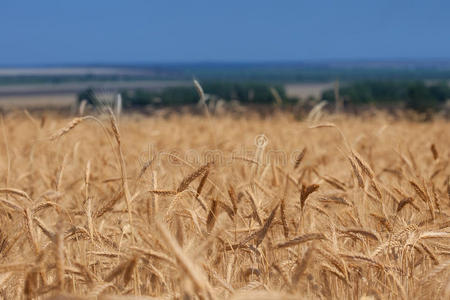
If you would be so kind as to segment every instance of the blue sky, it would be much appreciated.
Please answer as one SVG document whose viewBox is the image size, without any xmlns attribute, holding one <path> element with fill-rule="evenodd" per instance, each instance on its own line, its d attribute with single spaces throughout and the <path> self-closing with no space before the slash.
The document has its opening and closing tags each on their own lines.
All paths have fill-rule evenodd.
<svg viewBox="0 0 450 300">
<path fill-rule="evenodd" d="M 123 0 L 59 1 L 42 0 L 38 1 L 0 0 L 0 65 L 52 64 L 194 62 L 261 61 L 309 61 L 343 59 L 450 59 L 450 1 L 417 0 L 342 0 L 278 1 L 253 0 L 225 1 L 169 0 L 151 1 Z"/>
</svg>

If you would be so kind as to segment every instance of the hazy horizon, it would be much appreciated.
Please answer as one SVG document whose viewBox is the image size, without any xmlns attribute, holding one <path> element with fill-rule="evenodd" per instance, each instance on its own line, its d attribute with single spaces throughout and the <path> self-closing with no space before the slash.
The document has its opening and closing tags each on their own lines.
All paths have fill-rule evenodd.
<svg viewBox="0 0 450 300">
<path fill-rule="evenodd" d="M 246 66 L 277 66 L 275 65 L 284 66 L 325 66 L 329 65 L 342 66 L 352 65 L 357 66 L 382 65 L 390 66 L 395 65 L 402 65 L 427 66 L 444 63 L 446 67 L 450 67 L 450 58 L 361 58 L 359 59 L 325 59 L 303 60 L 223 60 L 197 61 L 193 60 L 179 61 L 140 61 L 132 62 L 122 61 L 100 62 L 80 62 L 76 63 L 72 62 L 42 63 L 28 63 L 0 64 L 0 68 L 4 69 L 25 68 L 138 68 L 153 67 L 203 66 L 237 66 L 241 65 Z"/>
</svg>

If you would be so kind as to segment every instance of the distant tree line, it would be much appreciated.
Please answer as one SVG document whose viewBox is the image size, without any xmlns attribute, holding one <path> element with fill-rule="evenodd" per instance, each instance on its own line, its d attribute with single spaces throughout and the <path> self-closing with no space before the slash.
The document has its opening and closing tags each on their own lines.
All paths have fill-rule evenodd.
<svg viewBox="0 0 450 300">
<path fill-rule="evenodd" d="M 429 112 L 437 110 L 444 106 L 446 102 L 450 97 L 450 86 L 445 82 L 427 84 L 423 81 L 358 81 L 343 85 L 339 89 L 339 96 L 346 106 L 357 106 L 367 104 L 377 104 L 384 106 L 401 104 L 407 108 L 422 112 Z M 279 102 L 283 104 L 290 104 L 299 103 L 297 98 L 288 97 L 283 85 L 260 82 L 202 81 L 204 92 L 212 99 L 227 101 L 236 100 L 243 104 L 269 104 Z M 168 87 L 160 90 L 132 89 L 120 90 L 124 107 L 140 107 L 150 105 L 156 107 L 162 107 L 195 104 L 199 102 L 199 96 L 194 86 L 186 86 L 182 87 Z M 88 89 L 78 93 L 78 101 L 85 100 L 89 103 L 95 105 L 99 102 L 93 89 Z M 322 92 L 321 99 L 335 103 L 335 91 L 331 89 Z M 312 103 L 320 99 L 306 99 L 314 101 L 306 101 Z"/>
<path fill-rule="evenodd" d="M 404 103 L 406 108 L 412 109 L 418 111 L 432 111 L 441 108 L 450 97 L 450 88 L 447 82 L 442 82 L 427 84 L 423 81 L 360 81 L 347 84 L 339 89 L 339 97 L 348 105 L 370 104 L 368 103 L 381 104 Z M 322 99 L 335 102 L 335 92 L 332 88 L 322 93 Z"/>
<path fill-rule="evenodd" d="M 267 104 L 276 102 L 276 96 L 280 97 L 282 101 L 289 101 L 285 91 L 284 86 L 275 84 L 252 82 L 229 82 L 215 81 L 213 82 L 206 82 L 202 83 L 202 88 L 207 95 L 216 99 L 221 99 L 225 101 L 236 100 L 244 104 L 254 103 L 257 104 Z M 119 91 L 121 94 L 124 107 L 136 107 L 150 105 L 159 107 L 166 106 L 172 106 L 194 104 L 199 102 L 199 96 L 194 86 L 189 87 L 168 87 L 158 91 L 154 91 L 143 89 L 127 89 Z M 78 101 L 86 100 L 90 104 L 96 104 L 99 102 L 96 98 L 95 91 L 91 88 L 78 93 Z"/>
</svg>

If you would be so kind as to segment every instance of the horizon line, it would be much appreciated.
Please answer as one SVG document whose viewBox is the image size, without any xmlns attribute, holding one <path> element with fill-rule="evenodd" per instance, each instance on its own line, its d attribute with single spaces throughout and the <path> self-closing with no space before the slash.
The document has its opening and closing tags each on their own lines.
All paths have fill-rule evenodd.
<svg viewBox="0 0 450 300">
<path fill-rule="evenodd" d="M 120 68 L 133 67 L 184 66 L 219 65 L 245 65 L 249 66 L 268 65 L 312 65 L 341 64 L 417 64 L 421 65 L 441 63 L 450 64 L 450 58 L 445 58 L 432 57 L 428 58 L 358 58 L 354 59 L 348 58 L 316 59 L 310 59 L 298 60 L 294 59 L 270 60 L 197 60 L 185 61 L 181 60 L 151 61 L 143 61 L 127 62 L 123 61 L 109 62 L 68 62 L 46 63 L 22 63 L 0 64 L 0 68 L 4 69 L 9 68 L 58 68 L 63 67 L 67 68 L 86 67 L 116 67 Z"/>
</svg>

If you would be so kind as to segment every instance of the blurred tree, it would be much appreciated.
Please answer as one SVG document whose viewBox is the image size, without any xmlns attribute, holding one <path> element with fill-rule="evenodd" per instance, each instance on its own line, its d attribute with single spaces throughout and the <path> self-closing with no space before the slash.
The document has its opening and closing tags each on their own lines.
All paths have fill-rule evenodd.
<svg viewBox="0 0 450 300">
<path fill-rule="evenodd" d="M 420 112 L 425 112 L 427 113 L 438 108 L 439 102 L 435 95 L 431 91 L 431 87 L 427 87 L 423 82 L 413 82 L 408 89 L 407 96 L 406 107 L 414 110 Z"/>
<path fill-rule="evenodd" d="M 361 81 L 350 83 L 340 88 L 339 91 L 340 96 L 344 101 L 355 105 L 372 103 L 377 104 L 405 103 L 406 107 L 420 112 L 423 111 L 439 109 L 444 104 L 447 99 L 450 99 L 450 88 L 446 82 L 428 85 L 421 81 L 408 82 L 404 81 Z M 322 92 L 322 99 L 335 102 L 336 94 L 333 88 Z"/>
<path fill-rule="evenodd" d="M 94 89 L 91 87 L 88 88 L 80 92 L 77 96 L 77 101 L 79 105 L 83 100 L 86 100 L 88 104 L 95 105 L 99 104 L 98 103 L 98 99 L 96 98 Z"/>
</svg>

